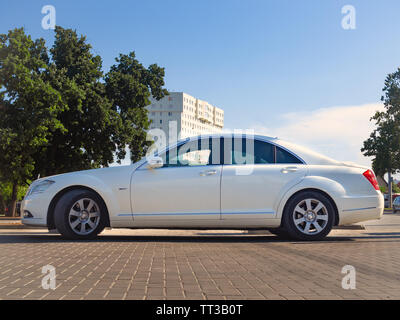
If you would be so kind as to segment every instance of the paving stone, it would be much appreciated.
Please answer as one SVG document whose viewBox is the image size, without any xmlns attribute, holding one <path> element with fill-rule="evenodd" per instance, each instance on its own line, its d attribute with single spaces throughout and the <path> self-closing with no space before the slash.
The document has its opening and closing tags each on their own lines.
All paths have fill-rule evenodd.
<svg viewBox="0 0 400 320">
<path fill-rule="evenodd" d="M 36 230 L 30 233 L 29 229 L 22 232 L 0 230 L 0 299 L 128 299 L 136 300 L 151 299 L 213 299 L 217 300 L 236 299 L 299 299 L 400 299 L 400 238 L 389 232 L 380 236 L 369 236 L 368 231 L 348 230 L 341 232 L 337 231 L 325 241 L 311 242 L 299 242 L 279 241 L 275 236 L 246 235 L 226 238 L 226 236 L 196 236 L 195 241 L 191 241 L 188 231 L 176 231 L 178 242 L 167 237 L 145 236 L 138 237 L 126 235 L 109 237 L 106 230 L 97 240 L 80 242 L 78 246 L 72 241 L 61 240 L 58 236 L 43 233 L 35 235 Z M 45 290 L 40 286 L 43 278 L 42 267 L 49 264 L 56 268 L 56 290 Z M 346 290 L 341 287 L 343 277 L 342 268 L 346 265 L 353 265 L 356 271 L 356 290 Z M 188 241 L 179 238 L 179 232 L 184 232 Z"/>
</svg>

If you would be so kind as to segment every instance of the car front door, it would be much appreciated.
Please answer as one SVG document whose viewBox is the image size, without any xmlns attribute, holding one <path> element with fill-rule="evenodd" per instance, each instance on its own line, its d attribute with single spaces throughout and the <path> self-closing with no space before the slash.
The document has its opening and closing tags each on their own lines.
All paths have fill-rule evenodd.
<svg viewBox="0 0 400 320">
<path fill-rule="evenodd" d="M 150 169 L 144 164 L 133 173 L 131 184 L 131 202 L 133 219 L 137 222 L 150 221 L 159 221 L 196 220 L 213 220 L 220 219 L 220 186 L 222 167 L 220 160 L 216 158 L 220 152 L 214 152 L 214 148 L 218 148 L 215 140 L 206 138 L 187 142 L 160 155 L 163 159 L 163 168 Z"/>
<path fill-rule="evenodd" d="M 308 168 L 301 161 L 287 151 L 268 142 L 254 139 L 239 138 L 235 138 L 231 144 L 224 143 L 225 155 L 221 184 L 221 215 L 222 219 L 245 219 L 276 218 L 276 209 L 285 191 L 301 181 L 306 174 Z"/>
</svg>

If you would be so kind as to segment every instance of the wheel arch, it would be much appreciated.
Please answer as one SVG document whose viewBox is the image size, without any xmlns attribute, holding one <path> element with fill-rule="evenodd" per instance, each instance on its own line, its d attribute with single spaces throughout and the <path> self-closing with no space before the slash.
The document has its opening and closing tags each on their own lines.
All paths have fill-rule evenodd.
<svg viewBox="0 0 400 320">
<path fill-rule="evenodd" d="M 73 185 L 75 186 L 70 186 L 65 188 L 61 190 L 54 196 L 49 205 L 49 207 L 47 213 L 47 226 L 49 230 L 55 229 L 55 223 L 54 218 L 55 208 L 60 198 L 67 193 L 73 190 L 84 190 L 92 192 L 96 194 L 102 201 L 106 210 L 106 215 L 107 219 L 106 223 L 106 227 L 110 227 L 110 220 L 109 211 L 106 203 L 101 195 L 93 189 L 89 187 L 81 185 Z"/>
<path fill-rule="evenodd" d="M 314 192 L 319 193 L 325 196 L 331 203 L 334 209 L 335 216 L 335 220 L 333 224 L 336 227 L 339 223 L 339 213 L 338 208 L 335 202 L 331 196 L 326 192 L 322 190 L 315 188 L 306 188 L 299 190 L 292 194 L 286 201 L 282 211 L 282 217 L 284 213 L 289 202 L 296 196 L 301 193 L 306 192 Z M 281 219 L 281 225 L 282 227 L 282 223 L 283 219 Z"/>
</svg>

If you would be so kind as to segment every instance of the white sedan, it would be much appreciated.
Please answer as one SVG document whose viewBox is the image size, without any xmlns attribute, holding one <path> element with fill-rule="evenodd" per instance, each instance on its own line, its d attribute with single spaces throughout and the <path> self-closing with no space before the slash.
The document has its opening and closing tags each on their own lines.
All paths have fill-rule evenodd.
<svg viewBox="0 0 400 320">
<path fill-rule="evenodd" d="M 336 161 L 294 144 L 270 137 L 227 134 L 187 138 L 132 165 L 97 169 L 64 174 L 40 179 L 32 183 L 22 203 L 23 223 L 29 225 L 46 226 L 50 229 L 57 229 L 64 237 L 74 239 L 92 239 L 106 227 L 119 228 L 176 228 L 199 229 L 267 229 L 276 234 L 300 240 L 317 240 L 326 236 L 333 226 L 349 224 L 379 218 L 383 215 L 384 200 L 373 172 L 368 168 Z"/>
</svg>

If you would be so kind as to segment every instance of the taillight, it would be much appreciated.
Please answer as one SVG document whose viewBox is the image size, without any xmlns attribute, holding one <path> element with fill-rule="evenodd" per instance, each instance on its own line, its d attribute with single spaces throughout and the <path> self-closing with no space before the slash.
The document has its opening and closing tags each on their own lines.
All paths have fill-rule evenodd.
<svg viewBox="0 0 400 320">
<path fill-rule="evenodd" d="M 372 170 L 368 170 L 363 173 L 363 174 L 365 178 L 369 181 L 376 190 L 380 190 L 379 185 L 375 176 L 375 175 Z"/>
</svg>

